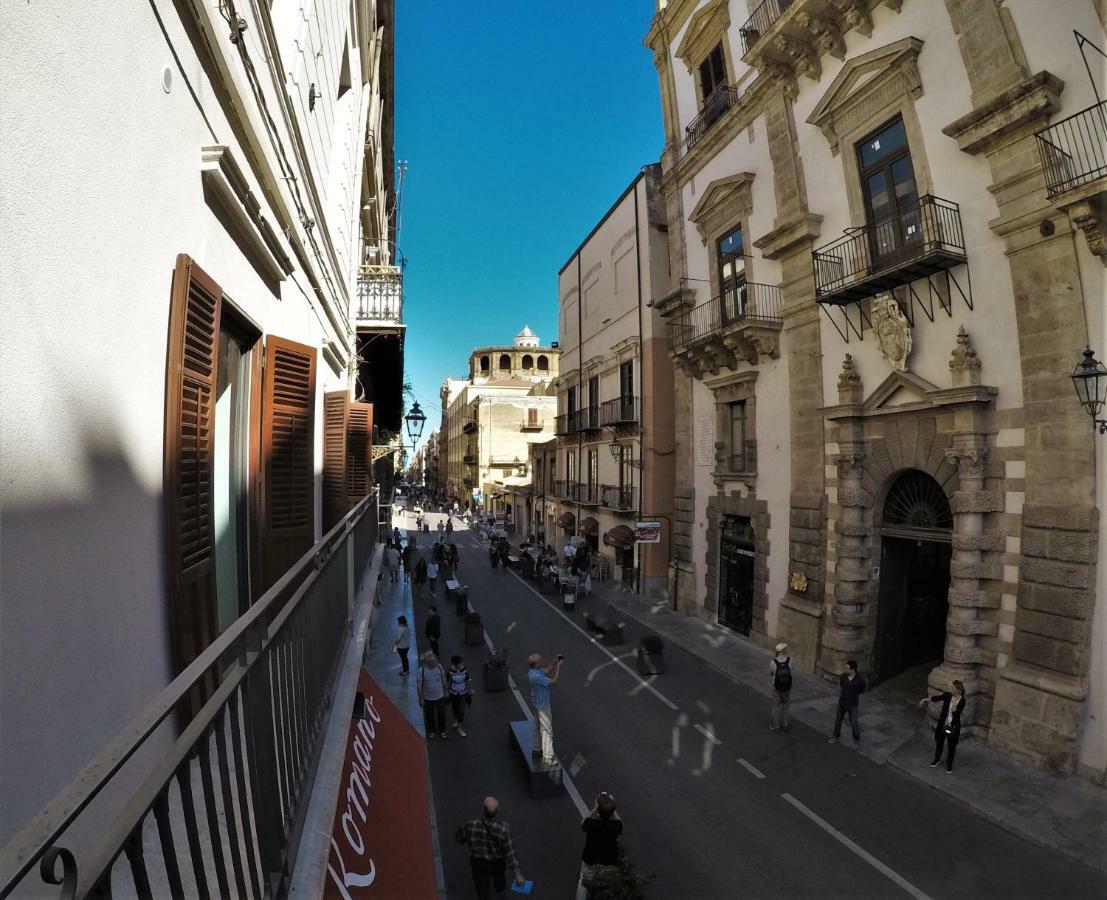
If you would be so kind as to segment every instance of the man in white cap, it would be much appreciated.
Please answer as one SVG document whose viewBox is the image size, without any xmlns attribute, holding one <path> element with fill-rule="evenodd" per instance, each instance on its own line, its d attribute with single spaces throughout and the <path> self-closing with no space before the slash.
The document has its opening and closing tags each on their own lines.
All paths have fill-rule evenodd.
<svg viewBox="0 0 1107 900">
<path fill-rule="evenodd" d="M 790 658 L 786 653 L 788 644 L 781 642 L 776 645 L 776 654 L 770 663 L 770 670 L 772 690 L 772 709 L 770 731 L 790 731 L 789 705 L 792 676 Z"/>
</svg>

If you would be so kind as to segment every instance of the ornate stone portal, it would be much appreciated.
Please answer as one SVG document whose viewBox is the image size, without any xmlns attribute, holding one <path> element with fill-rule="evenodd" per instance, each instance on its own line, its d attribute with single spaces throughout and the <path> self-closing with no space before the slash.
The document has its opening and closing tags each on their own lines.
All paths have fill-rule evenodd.
<svg viewBox="0 0 1107 900">
<path fill-rule="evenodd" d="M 889 292 L 877 296 L 872 303 L 872 316 L 873 324 L 882 356 L 891 363 L 897 371 L 907 371 L 907 359 L 911 352 L 913 344 L 911 328 L 897 301 Z"/>
</svg>

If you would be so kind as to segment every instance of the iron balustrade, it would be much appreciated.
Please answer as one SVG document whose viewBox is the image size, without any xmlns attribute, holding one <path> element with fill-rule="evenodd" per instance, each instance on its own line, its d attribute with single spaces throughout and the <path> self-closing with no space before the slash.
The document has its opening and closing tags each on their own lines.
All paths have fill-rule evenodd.
<svg viewBox="0 0 1107 900">
<path fill-rule="evenodd" d="M 743 56 L 747 54 L 780 17 L 792 4 L 794 0 L 764 0 L 754 11 L 739 32 L 743 42 Z"/>
<path fill-rule="evenodd" d="M 36 868 L 43 883 L 60 886 L 59 897 L 111 896 L 113 882 L 138 896 L 269 896 L 283 893 L 296 851 L 350 623 L 352 603 L 347 584 L 352 569 L 359 584 L 378 542 L 377 493 L 364 498 L 112 739 L 89 765 L 0 851 L 0 895 L 44 893 L 31 871 Z M 217 684 L 192 719 L 175 724 L 176 713 L 216 680 Z"/>
<path fill-rule="evenodd" d="M 371 322 L 385 322 L 400 325 L 403 321 L 403 271 L 397 266 L 364 265 L 360 267 L 357 284 L 357 304 L 355 321 L 360 324 Z"/>
<path fill-rule="evenodd" d="M 572 414 L 573 418 L 571 423 L 572 433 L 594 430 L 600 428 L 600 422 L 599 407 L 595 406 L 581 407 Z"/>
<path fill-rule="evenodd" d="M 585 483 L 576 484 L 576 502 L 586 505 L 599 505 L 601 498 L 601 491 L 599 483 Z"/>
<path fill-rule="evenodd" d="M 462 428 L 462 434 L 469 434 L 477 431 L 479 426 L 477 420 L 473 419 L 464 421 Z"/>
<path fill-rule="evenodd" d="M 1107 176 L 1107 102 L 1106 100 L 1037 132 L 1036 136 L 1045 174 L 1048 195 L 1051 199 L 1060 194 Z"/>
<path fill-rule="evenodd" d="M 605 426 L 610 425 L 634 423 L 638 421 L 638 399 L 633 396 L 621 396 L 601 403 L 601 424 Z"/>
<path fill-rule="evenodd" d="M 557 497 L 564 500 L 576 500 L 577 490 L 579 486 L 576 482 L 563 480 L 556 480 L 554 483 L 554 492 Z"/>
<path fill-rule="evenodd" d="M 700 112 L 686 127 L 686 140 L 687 150 L 690 151 L 709 129 L 731 108 L 735 105 L 741 93 L 736 89 L 723 85 L 718 88 L 706 99 Z"/>
<path fill-rule="evenodd" d="M 555 434 L 560 436 L 574 433 L 573 423 L 574 417 L 574 413 L 566 413 L 555 417 Z"/>
<path fill-rule="evenodd" d="M 635 487 L 628 485 L 602 485 L 603 506 L 612 509 L 627 511 L 636 509 L 635 496 Z"/>
<path fill-rule="evenodd" d="M 462 460 L 464 465 L 471 466 L 477 464 L 477 458 L 475 454 L 470 454 L 466 453 L 468 454 L 464 454 Z"/>
<path fill-rule="evenodd" d="M 847 229 L 843 237 L 812 252 L 817 300 L 822 302 L 849 303 L 910 282 L 966 261 L 964 241 L 958 204 L 925 194 L 916 203 L 883 221 Z"/>
<path fill-rule="evenodd" d="M 748 282 L 709 300 L 692 309 L 681 314 L 676 321 L 670 323 L 670 334 L 673 351 L 679 352 L 693 344 L 716 335 L 733 325 L 747 321 L 780 322 L 781 292 L 778 286 Z"/>
</svg>

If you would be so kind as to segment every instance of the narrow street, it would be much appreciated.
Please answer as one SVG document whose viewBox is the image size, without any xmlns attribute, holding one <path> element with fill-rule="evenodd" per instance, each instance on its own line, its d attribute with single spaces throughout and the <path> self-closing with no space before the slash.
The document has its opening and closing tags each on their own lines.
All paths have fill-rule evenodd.
<svg viewBox="0 0 1107 900">
<path fill-rule="evenodd" d="M 526 655 L 566 655 L 561 681 L 552 691 L 556 753 L 569 774 L 565 793 L 555 799 L 530 800 L 522 760 L 508 742 L 508 723 L 525 715 L 512 692 L 485 694 L 479 672 L 488 648 L 462 645 L 464 625 L 440 586 L 436 602 L 443 619 L 442 658 L 461 652 L 473 674 L 475 694 L 463 739 L 451 727 L 449 739 L 427 743 L 449 897 L 472 896 L 466 851 L 451 839 L 458 825 L 477 814 L 482 796 L 494 793 L 514 831 L 523 870 L 540 896 L 569 897 L 580 864 L 579 811 L 602 789 L 614 794 L 625 822 L 624 842 L 641 871 L 655 874 L 651 897 L 811 896 L 1056 896 L 1062 883 L 1067 897 L 1102 897 L 1107 886 L 1098 874 L 1011 834 L 889 768 L 872 764 L 844 743 L 828 746 L 825 735 L 798 723 L 785 735 L 770 733 L 764 701 L 679 648 L 666 647 L 667 673 L 646 683 L 635 673 L 633 653 L 643 629 L 624 616 L 626 644 L 605 649 L 583 631 L 585 613 L 601 603 L 586 599 L 570 614 L 563 613 L 557 596 L 544 597 L 514 573 L 490 570 L 483 545 L 469 530 L 459 529 L 454 536 L 462 555 L 461 581 L 470 587 L 470 605 L 481 614 L 488 639 L 507 650 L 512 679 L 526 698 Z M 427 600 L 415 604 L 420 650 Z M 950 778 L 972 779 L 972 771 L 959 768 Z M 434 534 L 423 536 L 419 549 L 427 550 Z M 415 524 L 405 516 L 399 527 Z"/>
</svg>

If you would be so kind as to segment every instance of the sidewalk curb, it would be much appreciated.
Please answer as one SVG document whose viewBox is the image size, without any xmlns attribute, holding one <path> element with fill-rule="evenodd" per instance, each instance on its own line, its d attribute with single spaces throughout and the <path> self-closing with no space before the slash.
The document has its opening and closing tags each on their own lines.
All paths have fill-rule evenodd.
<svg viewBox="0 0 1107 900">
<path fill-rule="evenodd" d="M 862 753 L 873 764 L 890 766 L 907 777 L 947 798 L 952 799 L 994 825 L 1100 872 L 1107 873 L 1107 854 L 1081 851 L 1067 845 L 1064 835 L 1057 831 L 1060 840 L 1051 840 L 1043 834 L 1043 828 L 1022 815 L 995 802 L 982 803 L 929 781 L 897 756 L 916 739 L 917 732 L 903 741 L 881 760 Z M 594 596 L 633 619 L 647 629 L 664 634 L 667 639 L 683 650 L 694 655 L 709 667 L 734 683 L 747 688 L 769 701 L 768 661 L 771 657 L 766 653 L 766 684 L 762 687 L 735 673 L 723 668 L 701 653 L 699 648 L 682 636 L 676 636 L 656 626 L 646 601 L 634 595 L 610 595 L 606 589 L 592 592 Z M 794 697 L 792 703 L 794 718 L 817 731 L 823 731 L 808 715 L 811 711 L 804 709 L 801 704 L 833 697 L 833 690 L 817 691 L 822 682 L 805 673 L 797 673 L 795 679 L 807 688 L 814 688 L 814 696 Z M 970 745 L 993 752 L 985 745 L 973 740 Z M 682 615 L 666 607 L 665 612 L 675 616 Z M 750 649 L 765 653 L 751 644 Z M 957 786 L 957 782 L 951 782 L 950 788 Z"/>
</svg>

